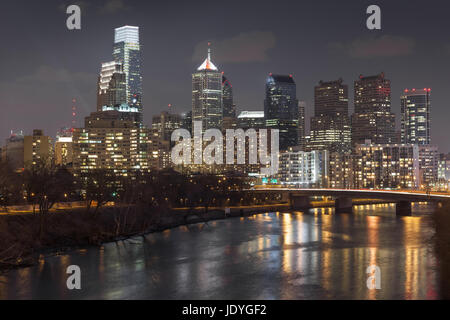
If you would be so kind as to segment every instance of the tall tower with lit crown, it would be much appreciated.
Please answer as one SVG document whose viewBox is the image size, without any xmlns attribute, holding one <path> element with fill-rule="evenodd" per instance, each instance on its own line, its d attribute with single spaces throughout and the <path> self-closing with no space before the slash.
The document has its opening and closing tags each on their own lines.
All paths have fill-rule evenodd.
<svg viewBox="0 0 450 320">
<path fill-rule="evenodd" d="M 208 45 L 208 54 L 206 59 L 192 76 L 192 122 L 201 121 L 203 133 L 206 129 L 215 128 L 219 129 L 222 127 L 223 113 L 223 102 L 222 75 L 213 63 L 211 59 L 211 53 L 210 42 Z"/>
<path fill-rule="evenodd" d="M 132 108 L 137 108 L 141 116 L 141 122 L 142 120 L 142 113 L 143 109 L 142 102 L 142 85 L 141 62 L 141 48 L 139 36 L 139 27 L 129 26 L 125 26 L 115 29 L 115 34 L 113 54 L 114 60 L 122 64 L 126 79 L 126 100 L 128 105 Z"/>
</svg>

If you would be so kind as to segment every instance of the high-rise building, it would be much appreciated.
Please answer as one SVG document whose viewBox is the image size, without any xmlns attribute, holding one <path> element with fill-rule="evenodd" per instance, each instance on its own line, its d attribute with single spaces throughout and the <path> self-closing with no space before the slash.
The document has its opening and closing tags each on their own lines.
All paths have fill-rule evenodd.
<svg viewBox="0 0 450 320">
<path fill-rule="evenodd" d="M 340 80 L 327 82 L 320 81 L 318 86 L 315 87 L 315 113 L 311 120 L 311 140 L 307 149 L 314 150 L 327 150 L 331 152 L 339 152 L 343 153 L 351 151 L 351 131 L 350 120 L 348 114 L 348 86 L 343 84 L 343 79 L 338 79 Z"/>
<path fill-rule="evenodd" d="M 48 136 L 44 136 L 43 131 L 38 129 L 33 130 L 33 135 L 24 137 L 24 161 L 25 167 L 30 167 L 36 164 L 38 160 L 47 161 L 52 161 L 53 157 L 53 150 L 52 139 Z"/>
<path fill-rule="evenodd" d="M 298 146 L 298 124 L 299 120 L 298 109 L 298 103 L 296 89 L 296 84 L 292 75 L 276 75 L 270 74 L 266 82 L 265 113 L 267 129 L 279 129 L 279 144 L 280 150 L 286 150 L 290 147 Z"/>
<path fill-rule="evenodd" d="M 97 103 L 97 111 L 118 110 L 127 106 L 126 83 L 126 76 L 123 70 L 123 65 L 119 62 L 113 61 L 111 62 L 102 63 L 101 71 L 98 80 Z"/>
<path fill-rule="evenodd" d="M 369 143 L 356 145 L 354 159 L 354 169 L 355 187 L 361 189 L 415 189 L 419 188 L 420 179 L 419 162 L 419 146 L 410 144 L 393 144 L 385 145 L 371 144 Z"/>
<path fill-rule="evenodd" d="M 329 168 L 328 172 L 329 176 L 329 187 L 339 189 L 349 189 L 354 188 L 354 176 L 353 159 L 353 155 L 348 153 L 333 152 L 329 154 Z"/>
<path fill-rule="evenodd" d="M 149 131 L 146 127 L 137 126 L 133 120 L 123 117 L 123 113 L 115 110 L 92 113 L 90 116 L 85 118 L 85 128 L 74 129 L 73 140 L 73 168 L 76 176 L 82 179 L 86 177 L 91 170 L 100 169 L 111 171 L 119 175 L 128 176 L 132 175 L 135 171 L 144 171 L 148 169 L 148 151 Z"/>
<path fill-rule="evenodd" d="M 355 112 L 352 117 L 352 141 L 353 145 L 360 144 L 364 144 L 366 140 L 370 140 L 375 144 L 390 144 L 396 142 L 395 121 L 395 114 L 391 113 L 391 85 L 390 80 L 386 79 L 384 73 L 378 75 L 365 77 L 361 76 L 354 84 L 354 98 Z"/>
<path fill-rule="evenodd" d="M 137 108 L 142 122 L 142 113 L 143 109 L 142 102 L 142 84 L 141 61 L 141 48 L 139 36 L 139 27 L 131 26 L 124 26 L 115 29 L 115 35 L 113 53 L 114 60 L 122 64 L 125 75 L 126 99 L 126 103 L 132 108 Z"/>
<path fill-rule="evenodd" d="M 288 185 L 295 185 L 301 187 L 328 187 L 328 177 L 329 155 L 327 150 L 306 152 L 298 150 L 300 148 L 296 147 L 295 148 L 291 148 L 287 151 L 280 153 L 279 158 L 279 166 L 278 177 L 281 184 Z"/>
<path fill-rule="evenodd" d="M 404 93 L 401 97 L 401 112 L 402 116 L 401 123 L 401 135 L 402 143 L 407 143 L 423 145 L 429 145 L 431 141 L 430 129 L 431 121 L 430 113 L 431 109 L 431 89 L 427 88 L 423 89 L 405 89 Z"/>
<path fill-rule="evenodd" d="M 211 60 L 211 50 L 209 47 L 207 57 L 203 63 L 192 76 L 192 121 L 202 121 L 202 133 L 208 129 L 222 129 L 223 111 L 223 100 L 222 75 Z"/>
<path fill-rule="evenodd" d="M 438 165 L 439 159 L 438 148 L 437 146 L 423 145 L 419 145 L 419 159 L 420 185 L 422 189 L 431 188 L 435 187 L 437 185 L 438 177 Z"/>
<path fill-rule="evenodd" d="M 233 96 L 233 92 L 232 85 L 228 79 L 223 75 L 222 78 L 223 101 L 223 117 L 226 118 L 224 117 L 236 118 L 236 106 L 234 103 Z"/>
<path fill-rule="evenodd" d="M 160 138 L 165 141 L 171 141 L 171 136 L 173 131 L 182 127 L 182 120 L 181 115 L 177 114 L 173 114 L 164 110 L 160 115 L 153 116 L 152 129 L 157 130 Z"/>
<path fill-rule="evenodd" d="M 182 125 L 181 127 L 187 130 L 192 134 L 192 110 L 181 114 L 181 119 Z"/>
</svg>

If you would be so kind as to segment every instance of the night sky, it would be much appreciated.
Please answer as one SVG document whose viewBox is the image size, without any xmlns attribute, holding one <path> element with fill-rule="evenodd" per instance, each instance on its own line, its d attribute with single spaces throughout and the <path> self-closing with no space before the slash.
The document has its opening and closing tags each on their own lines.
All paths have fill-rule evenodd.
<svg viewBox="0 0 450 320">
<path fill-rule="evenodd" d="M 1 2 L 0 15 L 0 99 L 0 138 L 3 145 L 11 130 L 23 130 L 27 135 L 35 128 L 44 129 L 46 134 L 54 136 L 59 128 L 71 124 L 71 99 L 77 97 L 79 113 L 77 125 L 82 126 L 84 117 L 96 110 L 96 84 L 101 62 L 111 61 L 114 29 L 123 25 L 135 25 L 141 27 L 141 41 L 143 45 L 144 121 L 149 126 L 153 115 L 167 109 L 170 103 L 174 112 L 191 110 L 191 74 L 205 59 L 207 41 L 212 41 L 213 61 L 232 82 L 238 110 L 263 110 L 265 79 L 269 73 L 293 74 L 296 82 L 298 99 L 307 101 L 307 115 L 312 115 L 314 86 L 321 80 L 334 80 L 342 77 L 349 86 L 350 110 L 353 111 L 353 82 L 360 74 L 373 75 L 383 71 L 392 82 L 392 110 L 396 113 L 399 131 L 400 95 L 405 88 L 432 88 L 432 142 L 440 147 L 440 152 L 450 152 L 450 106 L 448 97 L 450 93 L 450 6 L 448 0 L 412 0 L 366 1 L 362 0 L 282 1 L 195 1 L 141 1 L 101 0 L 92 1 L 17 0 Z M 70 4 L 80 4 L 82 11 L 82 31 L 69 31 L 66 27 L 66 7 Z M 373 31 L 366 29 L 366 8 L 372 4 L 380 5 L 382 12 L 382 31 Z"/>
</svg>

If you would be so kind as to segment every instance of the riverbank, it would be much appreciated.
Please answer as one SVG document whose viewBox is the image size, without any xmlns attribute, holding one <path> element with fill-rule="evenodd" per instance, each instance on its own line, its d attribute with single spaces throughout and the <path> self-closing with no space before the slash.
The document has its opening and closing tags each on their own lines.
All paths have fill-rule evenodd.
<svg viewBox="0 0 450 320">
<path fill-rule="evenodd" d="M 150 233 L 162 231 L 186 225 L 201 223 L 216 220 L 250 215 L 267 212 L 290 211 L 290 206 L 286 203 L 276 203 L 265 205 L 256 205 L 225 208 L 175 208 L 138 208 L 134 206 L 124 207 L 118 207 L 110 206 L 102 208 L 96 215 L 82 207 L 54 210 L 45 217 L 45 228 L 43 234 L 39 236 L 39 217 L 29 212 L 0 215 L 0 270 L 7 270 L 13 268 L 30 266 L 38 262 L 40 255 L 70 250 L 77 247 L 88 246 L 98 246 L 108 242 L 112 242 Z M 334 201 L 312 201 L 312 207 L 330 207 L 334 205 Z M 382 201 L 366 199 L 355 200 L 355 205 L 386 203 Z"/>
</svg>

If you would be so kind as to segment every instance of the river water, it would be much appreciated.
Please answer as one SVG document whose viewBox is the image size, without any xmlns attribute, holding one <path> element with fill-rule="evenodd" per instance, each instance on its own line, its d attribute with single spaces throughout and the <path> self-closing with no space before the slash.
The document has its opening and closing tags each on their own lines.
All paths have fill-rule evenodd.
<svg viewBox="0 0 450 320">
<path fill-rule="evenodd" d="M 120 242 L 107 244 L 99 248 L 87 248 L 56 256 L 46 257 L 36 266 L 13 271 L 0 277 L 0 299 L 439 299 L 438 276 L 431 240 L 434 233 L 431 218 L 433 208 L 425 204 L 413 205 L 414 217 L 396 217 L 394 204 L 355 206 L 353 214 L 334 214 L 332 209 L 313 209 L 308 212 L 265 213 L 243 218 L 234 218 L 174 229 L 165 232 Z M 68 291 L 66 270 L 69 265 L 78 265 L 81 270 L 81 290 Z M 368 290 L 366 268 L 372 265 L 380 267 L 381 290 Z"/>
</svg>

